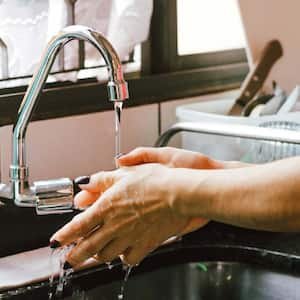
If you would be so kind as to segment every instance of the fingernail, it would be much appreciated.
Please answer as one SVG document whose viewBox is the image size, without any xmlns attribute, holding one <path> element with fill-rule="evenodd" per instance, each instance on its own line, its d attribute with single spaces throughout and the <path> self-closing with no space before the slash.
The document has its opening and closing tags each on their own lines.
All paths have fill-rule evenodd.
<svg viewBox="0 0 300 300">
<path fill-rule="evenodd" d="M 65 270 L 72 269 L 73 268 L 71 264 L 67 261 L 66 261 L 63 266 L 64 271 Z"/>
<path fill-rule="evenodd" d="M 120 153 L 116 155 L 115 158 L 116 159 L 118 159 L 123 156 L 127 154 L 128 153 Z"/>
<path fill-rule="evenodd" d="M 74 181 L 76 184 L 81 185 L 89 184 L 90 180 L 90 176 L 83 176 L 76 178 Z"/>
<path fill-rule="evenodd" d="M 114 160 L 116 168 L 119 168 L 120 167 L 118 159 L 124 155 L 123 153 L 121 153 L 117 154 L 114 158 Z"/>
<path fill-rule="evenodd" d="M 54 240 L 50 241 L 49 247 L 52 249 L 55 249 L 60 247 L 61 246 L 60 242 L 57 241 L 57 240 Z"/>
</svg>

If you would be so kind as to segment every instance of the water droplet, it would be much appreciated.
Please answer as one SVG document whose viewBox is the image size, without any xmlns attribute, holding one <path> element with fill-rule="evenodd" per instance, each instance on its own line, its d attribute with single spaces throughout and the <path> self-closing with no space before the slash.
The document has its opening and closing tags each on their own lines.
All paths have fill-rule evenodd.
<svg viewBox="0 0 300 300">
<path fill-rule="evenodd" d="M 115 266 L 110 262 L 106 262 L 106 264 L 109 270 L 110 270 Z"/>
<path fill-rule="evenodd" d="M 124 296 L 123 294 L 119 294 L 118 296 L 118 300 L 123 300 Z"/>
</svg>

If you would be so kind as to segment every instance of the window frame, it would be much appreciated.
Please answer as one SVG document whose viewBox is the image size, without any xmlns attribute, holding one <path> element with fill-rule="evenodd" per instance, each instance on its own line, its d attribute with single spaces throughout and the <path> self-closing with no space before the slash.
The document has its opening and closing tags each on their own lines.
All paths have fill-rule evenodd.
<svg viewBox="0 0 300 300">
<path fill-rule="evenodd" d="M 154 0 L 154 8 L 149 39 L 142 46 L 142 70 L 137 73 L 126 73 L 125 77 L 129 85 L 130 101 L 126 102 L 127 107 L 152 104 L 187 97 L 195 96 L 238 88 L 249 70 L 244 50 L 238 49 L 213 53 L 182 56 L 177 55 L 177 0 Z M 38 106 L 33 116 L 33 121 L 111 110 L 114 106 L 107 100 L 106 83 L 100 83 L 94 78 L 81 80 L 75 83 L 69 82 L 46 83 Z M 18 109 L 26 90 L 27 86 L 19 86 L 0 90 L 0 126 L 14 123 L 16 118 Z"/>
<path fill-rule="evenodd" d="M 152 62 L 152 69 L 153 73 L 171 72 L 197 68 L 205 68 L 233 64 L 245 63 L 247 60 L 245 49 L 237 49 L 214 52 L 185 55 L 178 55 L 177 25 L 177 0 L 166 0 L 162 1 L 158 0 L 154 0 L 154 10 L 152 20 L 151 36 L 152 46 L 152 57 L 155 57 L 155 61 Z M 163 21 L 163 27 L 161 25 Z"/>
</svg>

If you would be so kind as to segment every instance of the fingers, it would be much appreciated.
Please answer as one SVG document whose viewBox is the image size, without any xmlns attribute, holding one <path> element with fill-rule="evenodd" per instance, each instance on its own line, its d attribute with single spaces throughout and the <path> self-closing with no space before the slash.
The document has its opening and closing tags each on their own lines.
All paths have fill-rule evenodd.
<svg viewBox="0 0 300 300">
<path fill-rule="evenodd" d="M 84 209 L 88 207 L 92 204 L 99 198 L 100 194 L 101 193 L 92 193 L 84 190 L 80 192 L 74 197 L 74 203 L 75 207 L 80 209 Z"/>
<path fill-rule="evenodd" d="M 102 226 L 103 222 L 104 215 L 101 215 L 102 211 L 98 204 L 96 207 L 96 203 L 83 212 L 77 215 L 68 223 L 53 235 L 50 240 L 50 243 L 54 243 L 54 241 L 58 242 L 60 246 L 67 245 L 78 240 L 78 239 L 83 237 L 87 235 L 97 227 Z"/>
<path fill-rule="evenodd" d="M 117 258 L 120 255 L 126 251 L 130 244 L 128 240 L 128 238 L 121 238 L 113 240 L 109 243 L 101 250 L 97 253 L 95 257 L 99 262 L 104 263 L 110 262 Z"/>
<path fill-rule="evenodd" d="M 118 158 L 117 161 L 119 166 L 130 166 L 148 163 L 158 163 L 166 165 L 170 167 L 179 168 L 206 169 L 222 168 L 219 163 L 199 153 L 191 151 L 169 147 L 157 148 L 145 147 L 141 147 L 135 149 L 129 153 Z"/>
<path fill-rule="evenodd" d="M 80 188 L 83 190 L 89 191 L 91 193 L 102 193 L 109 188 L 119 179 L 121 174 L 116 170 L 114 171 L 105 171 L 97 173 L 91 176 L 90 179 L 89 183 L 85 184 L 80 184 Z"/>
<path fill-rule="evenodd" d="M 148 254 L 163 244 L 163 242 L 173 235 L 169 232 L 173 231 L 162 224 L 158 228 L 157 226 L 153 226 L 144 231 L 144 235 L 141 235 L 139 240 L 132 244 L 132 246 L 125 251 L 121 256 L 121 260 L 126 264 L 131 266 L 135 266 L 141 262 Z"/>
<path fill-rule="evenodd" d="M 133 247 L 129 248 L 125 251 L 121 257 L 122 261 L 127 265 L 131 266 L 135 266 L 139 264 L 148 254 L 160 246 L 161 243 L 148 243 L 147 241 L 143 240 L 134 245 Z"/>
<path fill-rule="evenodd" d="M 87 259 L 93 256 L 101 262 L 109 262 L 115 259 L 129 247 L 129 245 L 135 242 L 138 236 L 140 236 L 142 228 L 135 230 L 132 235 L 130 229 L 129 231 L 131 220 L 127 221 L 125 226 L 121 222 L 115 225 L 109 222 L 104 224 L 103 226 L 96 229 L 88 236 L 80 241 L 70 252 L 67 256 L 67 260 L 70 265 L 75 266 L 82 263 Z"/>
<path fill-rule="evenodd" d="M 122 156 L 118 158 L 118 162 L 119 166 L 131 166 L 155 161 L 160 158 L 158 157 L 156 149 L 155 149 L 148 147 L 140 147 L 135 149 L 129 153 Z"/>
<path fill-rule="evenodd" d="M 111 230 L 109 225 L 103 225 L 100 229 L 96 230 L 86 238 L 80 241 L 68 254 L 66 258 L 67 262 L 73 267 L 79 265 L 89 258 L 92 257 L 98 253 L 100 249 L 104 248 L 108 244 L 114 239 L 114 232 Z"/>
<path fill-rule="evenodd" d="M 119 166 L 130 166 L 147 163 L 165 163 L 167 159 L 166 158 L 166 153 L 167 151 L 171 151 L 169 147 L 167 148 L 159 148 L 143 147 L 139 147 L 130 152 L 129 153 L 122 156 L 117 159 Z"/>
<path fill-rule="evenodd" d="M 141 238 L 146 231 L 144 227 L 142 226 L 138 226 L 137 228 L 125 235 L 120 236 L 114 240 L 112 241 L 102 249 L 100 249 L 95 258 L 100 262 L 102 263 L 109 262 L 113 261 L 115 259 L 125 252 L 131 246 L 137 243 Z"/>
</svg>

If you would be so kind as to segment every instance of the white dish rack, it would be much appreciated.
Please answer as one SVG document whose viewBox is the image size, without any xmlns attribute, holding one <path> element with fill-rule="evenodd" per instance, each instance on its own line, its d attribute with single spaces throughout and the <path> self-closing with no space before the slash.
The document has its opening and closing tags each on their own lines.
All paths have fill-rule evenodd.
<svg viewBox="0 0 300 300">
<path fill-rule="evenodd" d="M 190 150 L 197 151 L 210 156 L 216 159 L 225 160 L 240 160 L 258 162 L 270 161 L 272 158 L 264 157 L 258 159 L 256 151 L 261 148 L 259 145 L 267 146 L 270 151 L 272 145 L 278 154 L 278 147 L 283 144 L 277 142 L 277 144 L 265 144 L 268 142 L 262 142 L 246 139 L 218 136 L 213 135 L 182 132 L 181 137 L 182 148 Z M 238 117 L 226 116 L 235 101 L 231 98 L 229 99 L 220 99 L 190 104 L 177 107 L 176 112 L 177 121 L 182 122 L 196 122 L 198 121 L 213 122 L 236 125 L 234 124 L 240 124 L 256 126 L 272 122 L 290 122 L 290 124 L 296 123 L 300 124 L 300 111 L 278 115 L 274 115 L 258 117 Z M 292 149 L 292 155 L 298 155 L 297 149 Z M 275 159 L 284 158 L 277 154 L 277 157 L 271 156 Z M 285 156 L 290 156 L 286 152 L 286 147 L 284 147 Z M 298 128 L 297 124 L 295 128 Z M 295 130 L 293 126 L 292 130 Z"/>
</svg>

